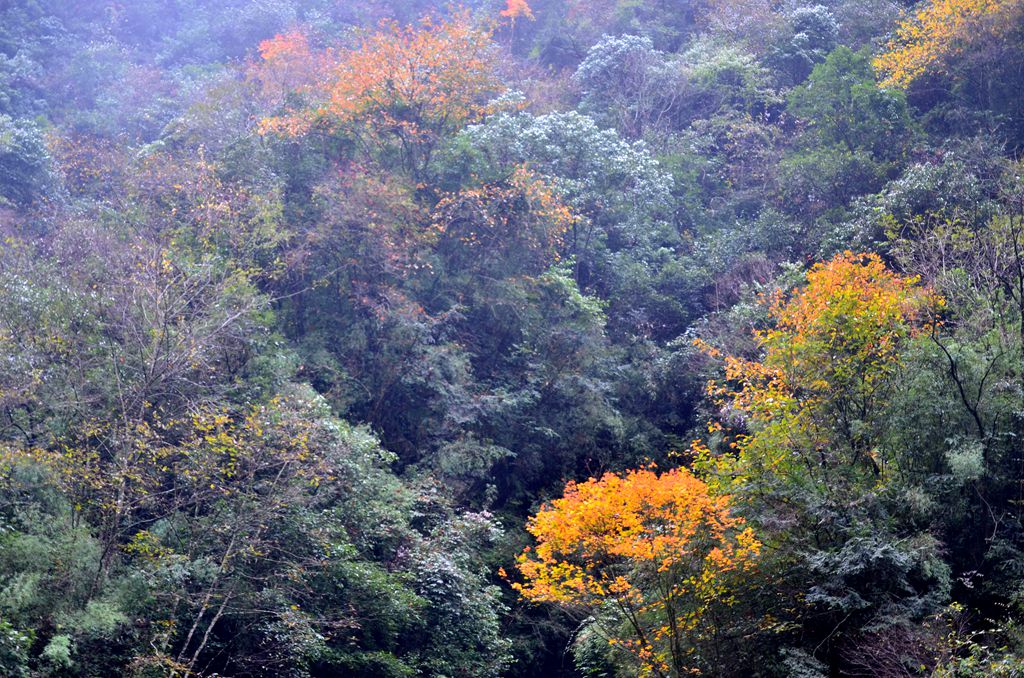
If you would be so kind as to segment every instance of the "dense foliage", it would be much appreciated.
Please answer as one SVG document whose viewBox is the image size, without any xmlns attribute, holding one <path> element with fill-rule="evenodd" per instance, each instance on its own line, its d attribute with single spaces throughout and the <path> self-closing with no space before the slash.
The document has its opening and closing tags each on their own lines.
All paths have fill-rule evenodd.
<svg viewBox="0 0 1024 678">
<path fill-rule="evenodd" d="M 1024 4 L 1017 0 L 830 1 L 470 0 L 458 6 L 433 0 L 150 0 L 135 2 L 13 0 L 0 9 L 0 675 L 21 678 L 339 676 L 456 678 L 686 676 L 792 678 L 1024 676 L 1024 178 Z"/>
</svg>

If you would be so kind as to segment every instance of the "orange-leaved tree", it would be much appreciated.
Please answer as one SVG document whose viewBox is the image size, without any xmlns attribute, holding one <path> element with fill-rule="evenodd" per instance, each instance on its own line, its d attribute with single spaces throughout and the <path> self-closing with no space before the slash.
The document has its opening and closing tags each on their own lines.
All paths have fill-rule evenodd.
<svg viewBox="0 0 1024 678">
<path fill-rule="evenodd" d="M 930 70 L 942 70 L 945 60 L 975 45 L 1000 38 L 1013 29 L 1024 16 L 1024 3 L 1020 0 L 932 0 L 916 13 L 902 20 L 897 27 L 895 36 L 874 60 L 875 67 L 882 76 L 882 85 L 905 88 L 916 79 Z"/>
<path fill-rule="evenodd" d="M 534 17 L 532 10 L 526 0 L 507 0 L 506 8 L 500 11 L 501 16 L 508 19 L 514 23 L 517 18 L 524 17 L 532 21 Z"/>
<path fill-rule="evenodd" d="M 312 94 L 324 76 L 327 55 L 314 50 L 311 46 L 307 35 L 297 28 L 258 43 L 260 59 L 249 66 L 247 75 L 249 79 L 257 84 L 260 93 L 269 105 L 277 107 L 284 105 L 287 98 Z M 292 122 L 297 125 L 298 120 Z"/>
<path fill-rule="evenodd" d="M 527 600 L 552 603 L 595 620 L 592 626 L 620 651 L 619 657 L 635 664 L 642 676 L 680 676 L 696 670 L 712 656 L 717 635 L 712 610 L 732 604 L 736 582 L 753 567 L 761 545 L 743 519 L 732 514 L 730 497 L 710 495 L 707 485 L 682 467 L 659 474 L 651 469 L 634 470 L 621 475 L 611 473 L 582 483 L 569 482 L 562 497 L 544 506 L 526 526 L 537 541 L 536 548 L 527 548 L 516 561 L 523 580 L 512 585 Z"/>
<path fill-rule="evenodd" d="M 357 47 L 326 53 L 326 64 L 311 103 L 262 120 L 260 130 L 294 136 L 305 134 L 314 124 L 348 132 L 369 153 L 380 160 L 395 157 L 412 173 L 422 171 L 439 139 L 452 134 L 465 125 L 480 119 L 489 109 L 489 102 L 504 89 L 496 73 L 494 48 L 489 31 L 476 26 L 465 11 L 445 20 L 423 19 L 417 26 L 403 26 L 395 22 L 383 22 L 376 31 L 363 33 Z M 277 58 L 271 49 L 269 58 Z"/>
<path fill-rule="evenodd" d="M 718 401 L 725 423 L 734 429 L 730 452 L 713 461 L 732 483 L 744 483 L 760 473 L 826 480 L 834 479 L 834 470 L 847 469 L 881 476 L 886 460 L 879 445 L 886 425 L 885 411 L 901 365 L 901 353 L 909 339 L 929 326 L 931 313 L 941 306 L 942 300 L 920 285 L 916 277 L 906 277 L 888 269 L 878 255 L 843 252 L 827 262 L 817 264 L 807 273 L 807 285 L 788 297 L 774 294 L 768 311 L 775 327 L 755 334 L 763 354 L 759 361 L 726 355 L 698 340 L 698 344 L 710 355 L 724 359 L 727 383 L 710 382 L 709 391 Z M 710 428 L 720 432 L 722 425 L 716 422 Z M 707 455 L 709 450 L 698 445 L 698 451 Z"/>
<path fill-rule="evenodd" d="M 526 0 L 507 0 L 505 9 L 501 10 L 499 14 L 504 19 L 508 20 L 511 28 L 510 41 L 514 40 L 517 20 L 523 18 L 534 21 L 535 17 L 530 6 Z"/>
</svg>

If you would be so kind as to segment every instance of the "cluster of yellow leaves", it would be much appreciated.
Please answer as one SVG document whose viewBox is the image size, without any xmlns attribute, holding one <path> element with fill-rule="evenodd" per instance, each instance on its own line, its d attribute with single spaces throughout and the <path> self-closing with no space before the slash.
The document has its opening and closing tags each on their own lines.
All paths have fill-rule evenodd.
<svg viewBox="0 0 1024 678">
<path fill-rule="evenodd" d="M 190 250 L 197 253 L 231 252 L 239 264 L 258 258 L 265 261 L 264 256 L 289 235 L 281 222 L 281 203 L 276 192 L 253 190 L 224 181 L 220 164 L 208 158 L 201 146 L 195 157 L 187 164 L 169 154 L 154 153 L 140 159 L 133 168 L 130 187 L 126 192 L 133 209 L 141 210 L 149 227 L 174 235 L 173 246 L 179 253 L 175 258 L 182 259 L 180 252 Z M 281 272 L 272 265 L 263 270 L 252 268 L 245 272 L 247 277 L 275 276 Z M 173 277 L 179 284 L 186 284 L 188 279 L 179 275 Z"/>
<path fill-rule="evenodd" d="M 335 478 L 330 463 L 310 448 L 313 424 L 288 413 L 284 399 L 275 399 L 238 417 L 216 408 L 198 410 L 186 419 L 162 419 L 157 412 L 149 411 L 150 421 L 134 422 L 127 430 L 91 423 L 81 426 L 77 440 L 48 449 L 0 448 L 0 484 L 7 481 L 15 468 L 27 464 L 45 469 L 54 483 L 76 502 L 77 507 L 118 523 L 140 510 L 159 511 L 169 506 L 191 506 L 253 491 L 254 483 L 292 483 L 301 488 L 312 488 Z M 288 500 L 284 491 L 264 501 L 269 508 Z"/>
<path fill-rule="evenodd" d="M 896 29 L 896 35 L 886 46 L 884 52 L 875 58 L 874 65 L 881 75 L 883 86 L 906 88 L 917 78 L 932 69 L 941 69 L 944 60 L 961 52 L 972 45 L 1003 37 L 1020 22 L 1024 13 L 1024 3 L 1019 0 L 932 0 L 915 14 L 902 20 Z"/>
<path fill-rule="evenodd" d="M 329 464 L 309 447 L 314 424 L 285 414 L 285 400 L 277 397 L 267 404 L 252 408 L 242 417 L 234 418 L 220 410 L 198 411 L 186 429 L 187 435 L 177 446 L 176 472 L 183 479 L 201 488 L 208 487 L 223 495 L 249 491 L 253 482 L 260 478 L 274 477 L 278 480 L 297 480 L 304 485 L 314 486 L 333 478 Z M 274 497 L 270 505 L 282 498 Z"/>
<path fill-rule="evenodd" d="M 669 663 L 679 666 L 681 636 L 695 629 L 711 603 L 730 603 L 729 575 L 750 571 L 762 546 L 743 519 L 731 514 L 731 497 L 710 495 L 707 485 L 682 467 L 659 474 L 650 469 L 633 470 L 623 475 L 611 474 L 581 483 L 569 482 L 562 497 L 551 502 L 530 519 L 527 528 L 536 539 L 537 547 L 525 549 L 516 562 L 524 581 L 512 586 L 528 600 L 551 602 L 573 609 L 594 610 L 611 601 L 630 619 L 634 633 L 624 638 L 613 635 L 612 643 L 628 651 L 640 662 L 642 673 L 663 672 Z"/>
<path fill-rule="evenodd" d="M 378 137 L 397 134 L 410 140 L 450 131 L 479 118 L 487 112 L 487 100 L 503 89 L 495 71 L 494 53 L 490 33 L 477 27 L 465 12 L 447 21 L 423 20 L 416 26 L 403 26 L 395 22 L 383 22 L 376 31 L 364 34 L 358 47 L 324 55 L 321 62 L 306 58 L 307 44 L 296 37 L 282 36 L 260 46 L 264 62 L 311 62 L 323 75 L 310 74 L 306 82 L 317 82 L 319 99 L 312 107 L 263 120 L 260 126 L 262 132 L 276 132 L 292 136 L 304 133 L 315 123 L 321 121 L 332 126 L 346 126 L 356 123 L 368 123 Z"/>
<path fill-rule="evenodd" d="M 839 443 L 835 431 L 842 430 L 847 416 L 865 417 L 880 407 L 885 397 L 884 386 L 900 365 L 900 351 L 905 340 L 927 328 L 929 315 L 942 306 L 942 299 L 918 285 L 918 278 L 902 276 L 888 269 L 877 255 L 844 252 L 828 262 L 816 264 L 807 275 L 807 285 L 787 299 L 778 294 L 767 300 L 774 328 L 755 334 L 764 356 L 758 361 L 725 355 L 699 340 L 695 343 L 711 356 L 725 360 L 727 384 L 709 383 L 709 391 L 725 413 L 743 417 L 755 432 L 737 436 L 731 447 L 739 451 L 741 464 L 757 464 L 778 473 L 800 451 L 834 449 Z M 857 449 L 864 442 L 851 432 L 852 439 L 841 442 L 858 453 L 871 451 Z M 695 451 L 706 457 L 707 449 L 697 445 Z"/>
</svg>

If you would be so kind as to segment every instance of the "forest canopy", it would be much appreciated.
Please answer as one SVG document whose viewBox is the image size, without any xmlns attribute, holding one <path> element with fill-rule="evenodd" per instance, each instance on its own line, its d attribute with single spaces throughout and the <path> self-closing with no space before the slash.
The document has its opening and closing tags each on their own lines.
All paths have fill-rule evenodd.
<svg viewBox="0 0 1024 678">
<path fill-rule="evenodd" d="M 909 678 L 1024 676 L 1024 97 L 1024 3 L 1020 0 L 464 0 L 146 0 L 10 0 L 0 10 L 0 675 L 15 678 L 535 678 Z"/>
</svg>

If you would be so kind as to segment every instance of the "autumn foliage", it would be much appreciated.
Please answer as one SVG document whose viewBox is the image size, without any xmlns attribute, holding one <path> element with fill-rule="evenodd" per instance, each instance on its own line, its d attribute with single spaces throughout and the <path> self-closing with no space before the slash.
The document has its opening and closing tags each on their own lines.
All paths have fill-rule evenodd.
<svg viewBox="0 0 1024 678">
<path fill-rule="evenodd" d="M 356 47 L 322 54 L 323 70 L 308 105 L 266 118 L 260 124 L 261 131 L 300 136 L 316 125 L 346 130 L 370 147 L 380 149 L 397 143 L 408 162 L 420 162 L 437 140 L 482 117 L 489 110 L 488 102 L 503 89 L 496 75 L 491 33 L 476 26 L 465 12 L 446 20 L 424 19 L 416 26 L 404 26 L 390 20 L 380 24 L 377 30 L 364 33 Z M 281 63 L 286 72 L 291 64 L 305 61 L 313 67 L 318 60 L 305 58 L 306 43 L 297 36 L 281 36 L 260 46 L 265 63 Z"/>
<path fill-rule="evenodd" d="M 826 467 L 849 451 L 852 461 L 880 471 L 868 428 L 870 417 L 884 404 L 890 379 L 899 368 L 904 342 L 927 326 L 931 311 L 941 306 L 941 299 L 918 285 L 918 278 L 902 276 L 888 269 L 877 255 L 845 252 L 828 262 L 816 264 L 807 275 L 807 285 L 788 298 L 777 294 L 767 302 L 774 327 L 755 334 L 764 356 L 758 361 L 726 355 L 698 341 L 706 352 L 725 361 L 726 383 L 710 382 L 709 389 L 728 419 L 740 422 L 752 432 L 739 434 L 732 445 L 740 452 L 740 464 L 764 465 L 779 473 L 804 454 L 813 453 L 815 466 Z"/>
<path fill-rule="evenodd" d="M 705 613 L 715 604 L 729 604 L 731 576 L 752 569 L 761 545 L 743 519 L 731 513 L 731 497 L 710 495 L 707 486 L 683 467 L 660 474 L 648 468 L 567 485 L 562 497 L 551 502 L 530 519 L 527 528 L 537 541 L 537 548 L 525 550 L 516 561 L 524 582 L 512 584 L 526 599 L 553 603 L 590 615 L 609 604 L 622 615 L 622 627 L 604 630 L 610 641 L 639 663 L 641 675 L 678 675 L 687 670 L 690 654 L 706 623 Z"/>
<path fill-rule="evenodd" d="M 500 12 L 501 16 L 514 22 L 517 19 L 521 17 L 531 20 L 535 18 L 529 4 L 524 0 L 507 0 L 506 8 Z"/>
<path fill-rule="evenodd" d="M 309 93 L 324 76 L 323 70 L 326 65 L 325 55 L 314 50 L 311 46 L 307 35 L 302 30 L 294 29 L 288 32 L 260 42 L 258 48 L 260 59 L 249 67 L 249 77 L 258 83 L 262 95 L 276 105 L 282 105 L 289 94 Z"/>
<path fill-rule="evenodd" d="M 1018 0 L 932 0 L 914 15 L 903 19 L 897 28 L 895 37 L 887 44 L 884 52 L 875 58 L 874 66 L 882 76 L 882 85 L 904 88 L 930 70 L 942 70 L 944 61 L 972 45 L 1004 36 L 1017 25 L 1024 15 L 1024 4 Z"/>
</svg>

